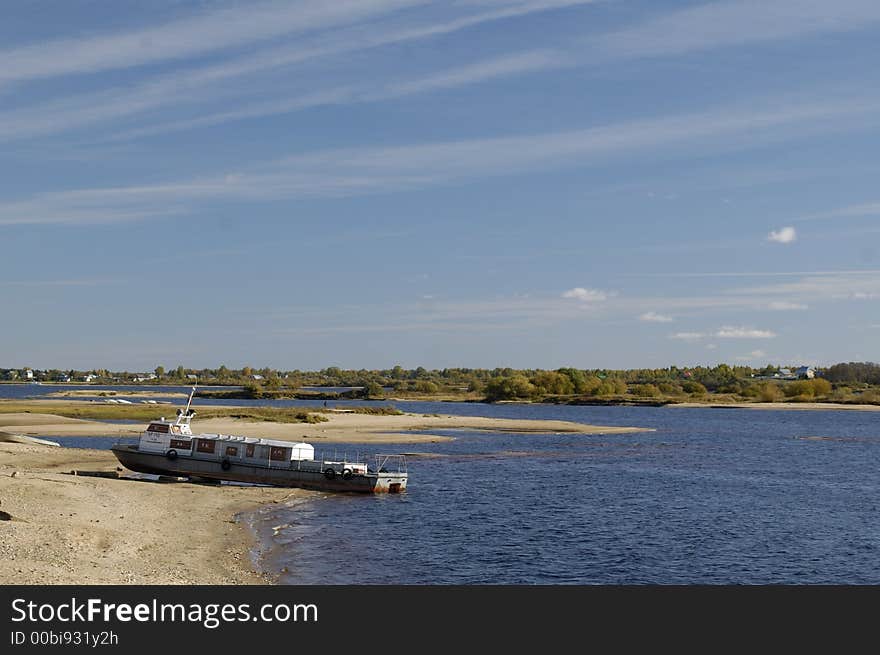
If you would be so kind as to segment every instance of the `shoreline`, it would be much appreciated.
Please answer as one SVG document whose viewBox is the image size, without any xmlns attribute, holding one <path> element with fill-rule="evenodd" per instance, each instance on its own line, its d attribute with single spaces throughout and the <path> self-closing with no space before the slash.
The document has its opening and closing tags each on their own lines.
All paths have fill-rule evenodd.
<svg viewBox="0 0 880 655">
<path fill-rule="evenodd" d="M 431 433 L 435 431 L 460 429 L 505 432 L 537 433 L 617 434 L 650 431 L 646 428 L 594 425 L 558 420 L 520 419 L 416 414 L 380 415 L 349 413 L 326 413 L 327 421 L 319 423 L 286 423 L 267 421 L 257 421 L 227 417 L 194 420 L 194 432 L 253 436 L 290 441 L 401 444 L 426 443 L 449 441 L 455 438 Z M 132 423 L 111 423 L 95 420 L 67 418 L 52 414 L 50 405 L 38 404 L 33 408 L 43 411 L 0 413 L 0 431 L 39 437 L 100 436 L 133 437 L 140 436 L 148 421 Z"/>
<path fill-rule="evenodd" d="M 793 410 L 812 411 L 821 410 L 832 411 L 836 410 L 847 411 L 880 411 L 880 405 L 815 402 L 808 402 L 786 403 L 781 402 L 763 403 L 735 402 L 726 403 L 683 402 L 666 404 L 665 407 L 676 408 L 744 409 L 761 410 Z"/>
<path fill-rule="evenodd" d="M 153 482 L 69 475 L 71 468 L 112 472 L 118 465 L 111 452 L 0 443 L 0 507 L 13 518 L 0 524 L 0 584 L 266 584 L 271 576 L 255 567 L 250 555 L 257 546 L 257 536 L 241 516 L 258 508 L 313 493 L 289 488 L 220 486 L 178 482 Z"/>
</svg>

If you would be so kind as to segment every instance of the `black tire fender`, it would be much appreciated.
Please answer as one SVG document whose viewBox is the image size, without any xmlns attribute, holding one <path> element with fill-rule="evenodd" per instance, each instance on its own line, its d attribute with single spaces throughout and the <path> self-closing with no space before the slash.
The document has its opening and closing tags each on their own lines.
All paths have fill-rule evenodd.
<svg viewBox="0 0 880 655">
<path fill-rule="evenodd" d="M 221 466 L 222 470 L 227 471 L 231 468 L 231 463 L 229 459 L 223 459 L 221 463 Z"/>
<path fill-rule="evenodd" d="M 336 472 L 333 468 L 329 468 L 324 470 L 324 475 L 327 480 L 333 480 L 336 476 Z"/>
<path fill-rule="evenodd" d="M 353 476 L 353 472 L 351 469 L 347 468 L 343 471 L 342 475 L 343 479 L 350 480 Z"/>
<path fill-rule="evenodd" d="M 172 461 L 177 459 L 178 455 L 177 451 L 173 449 L 167 451 L 166 456 L 169 460 L 173 460 Z"/>
</svg>

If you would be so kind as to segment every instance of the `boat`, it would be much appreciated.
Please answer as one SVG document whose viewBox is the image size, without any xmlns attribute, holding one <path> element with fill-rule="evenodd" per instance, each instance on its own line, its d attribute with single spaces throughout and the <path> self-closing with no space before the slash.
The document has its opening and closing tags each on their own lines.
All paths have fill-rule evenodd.
<svg viewBox="0 0 880 655">
<path fill-rule="evenodd" d="M 136 444 L 114 444 L 111 450 L 123 466 L 135 472 L 216 481 L 224 481 L 334 491 L 370 493 L 399 493 L 405 491 L 408 478 L 405 455 L 376 455 L 372 468 L 366 462 L 316 458 L 314 448 L 311 444 L 242 436 L 215 434 L 193 434 L 190 423 L 196 412 L 191 407 L 196 388 L 192 389 L 185 409 L 178 409 L 176 420 L 163 418 L 150 422 Z"/>
</svg>

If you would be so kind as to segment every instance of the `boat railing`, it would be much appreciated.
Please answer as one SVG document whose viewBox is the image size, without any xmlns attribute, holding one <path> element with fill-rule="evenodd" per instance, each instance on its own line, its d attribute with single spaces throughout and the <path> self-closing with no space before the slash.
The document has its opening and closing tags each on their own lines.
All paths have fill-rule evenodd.
<svg viewBox="0 0 880 655">
<path fill-rule="evenodd" d="M 396 467 L 396 472 L 400 474 L 407 473 L 407 465 L 405 455 L 399 454 L 375 454 L 375 470 L 378 472 L 391 472 L 392 468 Z"/>
</svg>

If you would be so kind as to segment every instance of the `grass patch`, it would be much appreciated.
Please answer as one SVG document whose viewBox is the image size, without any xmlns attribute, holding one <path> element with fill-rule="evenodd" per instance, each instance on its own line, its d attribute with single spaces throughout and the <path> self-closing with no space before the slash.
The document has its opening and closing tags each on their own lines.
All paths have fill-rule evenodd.
<svg viewBox="0 0 880 655">
<path fill-rule="evenodd" d="M 197 411 L 196 418 L 210 419 L 215 418 L 231 418 L 244 420 L 283 423 L 308 423 L 313 424 L 329 421 L 323 415 L 300 409 L 286 408 L 204 408 Z"/>
<path fill-rule="evenodd" d="M 346 410 L 346 412 L 371 415 L 381 415 L 385 416 L 390 415 L 403 415 L 404 412 L 392 406 L 357 406 L 347 407 L 342 407 L 322 409 L 316 409 L 320 412 L 334 413 L 334 410 Z"/>
<path fill-rule="evenodd" d="M 158 419 L 163 416 L 167 419 L 176 417 L 177 407 L 172 405 L 121 405 L 74 402 L 40 402 L 15 401 L 11 402 L 0 402 L 0 416 L 4 413 L 42 413 L 71 418 L 87 420 L 127 420 L 147 422 Z M 199 419 L 222 418 L 237 418 L 245 420 L 285 423 L 318 423 L 328 421 L 326 417 L 316 413 L 297 408 L 278 408 L 204 407 L 196 409 L 196 423 Z"/>
</svg>

